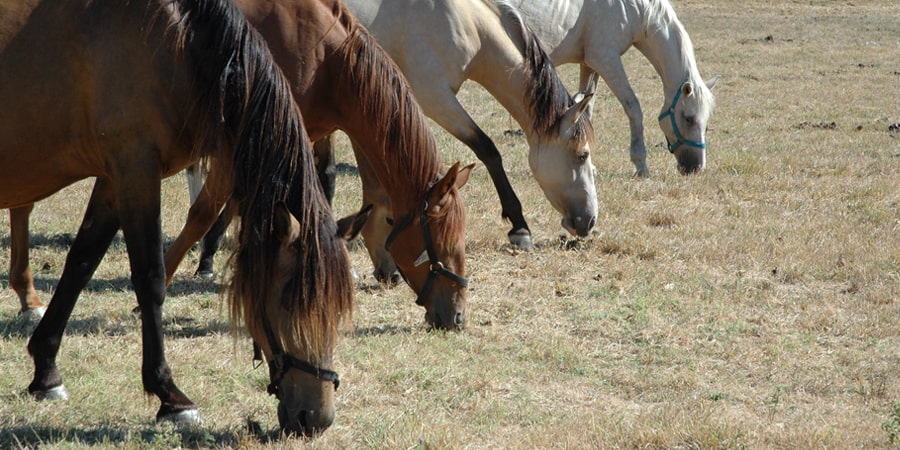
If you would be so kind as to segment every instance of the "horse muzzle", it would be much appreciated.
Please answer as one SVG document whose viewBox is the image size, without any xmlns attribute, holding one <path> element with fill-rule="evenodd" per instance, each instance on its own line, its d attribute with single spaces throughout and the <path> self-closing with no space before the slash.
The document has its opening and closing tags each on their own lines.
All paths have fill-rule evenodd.
<svg viewBox="0 0 900 450">
<path fill-rule="evenodd" d="M 589 235 L 596 223 L 596 216 L 576 216 L 574 217 L 564 217 L 561 222 L 561 226 L 574 236 L 585 237 Z"/>
<path fill-rule="evenodd" d="M 287 406 L 284 401 L 280 401 L 278 407 L 277 413 L 280 426 L 285 435 L 296 436 L 311 437 L 322 433 L 332 424 L 335 416 L 334 408 L 317 410 L 299 408 L 297 409 Z"/>
</svg>

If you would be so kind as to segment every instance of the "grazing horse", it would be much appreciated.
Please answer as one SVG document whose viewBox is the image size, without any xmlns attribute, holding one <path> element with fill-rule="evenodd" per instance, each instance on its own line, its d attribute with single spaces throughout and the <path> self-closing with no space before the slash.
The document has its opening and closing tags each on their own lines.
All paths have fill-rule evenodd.
<svg viewBox="0 0 900 450">
<path fill-rule="evenodd" d="M 632 46 L 636 47 L 651 63 L 662 79 L 665 100 L 658 121 L 668 143 L 667 148 L 675 156 L 680 173 L 701 172 L 706 164 L 706 128 L 715 102 L 711 91 L 719 77 L 703 82 L 696 64 L 692 42 L 668 0 L 509 0 L 522 12 L 547 48 L 555 64 L 577 63 L 581 64 L 580 83 L 584 87 L 595 74 L 599 73 L 623 107 L 629 120 L 631 134 L 630 155 L 638 176 L 645 177 L 650 174 L 646 161 L 643 120 L 640 104 L 627 78 L 620 56 Z"/>
<path fill-rule="evenodd" d="M 521 205 L 507 178 L 498 149 L 463 108 L 455 96 L 464 81 L 470 79 L 480 84 L 504 106 L 524 130 L 529 146 L 529 161 L 532 172 L 552 206 L 563 215 L 562 226 L 574 235 L 586 236 L 596 223 L 597 203 L 590 152 L 594 138 L 588 115 L 584 114 L 594 90 L 590 87 L 573 99 L 561 82 L 554 67 L 534 35 L 516 11 L 501 1 L 496 5 L 489 0 L 343 0 L 348 7 L 370 31 L 403 71 L 425 113 L 454 136 L 471 148 L 487 168 L 500 198 L 503 218 L 512 221 L 512 228 L 508 235 L 511 243 L 529 250 L 532 246 L 531 233 L 523 215 Z M 376 219 L 371 226 L 381 226 Z"/>
<path fill-rule="evenodd" d="M 266 45 L 229 0 L 83 0 L 22 3 L 4 0 L 0 28 L 5 34 L 0 50 L 0 207 L 4 209 L 29 205 L 80 179 L 97 177 L 82 224 L 71 247 L 53 299 L 27 345 L 35 365 L 34 378 L 27 390 L 39 399 L 68 397 L 55 361 L 64 330 L 76 302 L 120 227 L 123 231 L 131 267 L 131 279 L 140 309 L 143 349 L 141 374 L 144 390 L 161 401 L 156 420 L 195 422 L 199 416 L 196 405 L 177 387 L 165 357 L 161 306 L 166 292 L 160 217 L 161 178 L 174 174 L 198 159 L 206 159 L 238 202 L 241 222 L 228 297 L 233 320 L 242 321 L 270 364 L 270 392 L 279 398 L 278 419 L 288 433 L 313 433 L 326 429 L 333 420 L 337 375 L 331 371 L 340 322 L 351 314 L 353 289 L 348 254 L 315 176 L 311 151 L 296 104 Z M 21 167 L 42 167 L 41 171 L 22 171 Z"/>
<path fill-rule="evenodd" d="M 357 145 L 356 156 L 363 184 L 368 187 L 364 193 L 363 204 L 388 203 L 391 209 L 377 212 L 362 230 L 368 248 L 376 262 L 375 275 L 384 280 L 399 267 L 418 296 L 417 303 L 425 307 L 427 323 L 440 328 L 458 328 L 464 325 L 467 293 L 465 276 L 465 211 L 458 190 L 467 180 L 473 167 L 452 167 L 444 174 L 437 145 L 422 113 L 402 75 L 391 60 L 338 0 L 237 0 L 237 5 L 268 43 L 278 64 L 289 79 L 293 96 L 304 114 L 304 124 L 311 138 L 321 138 L 338 129 L 347 133 Z M 191 247 L 211 226 L 228 198 L 228 192 L 215 172 L 211 172 L 190 211 L 185 228 L 165 254 L 167 283 L 171 282 L 177 267 Z M 385 249 L 387 234 L 376 235 L 372 222 L 386 223 L 384 218 L 409 216 L 415 217 L 408 230 L 400 230 L 390 248 L 391 260 Z M 206 240 L 201 261 L 210 267 L 217 235 Z M 27 298 L 33 290 L 16 288 L 22 298 Z M 22 247 L 26 257 L 21 258 L 27 268 L 27 236 Z M 429 264 L 420 263 L 423 253 L 431 260 Z M 219 236 L 225 227 L 221 220 L 217 226 Z M 391 261 L 386 268 L 377 261 Z M 15 269 L 10 274 L 24 273 L 23 269 Z M 425 219 L 418 212 L 428 209 Z"/>
</svg>

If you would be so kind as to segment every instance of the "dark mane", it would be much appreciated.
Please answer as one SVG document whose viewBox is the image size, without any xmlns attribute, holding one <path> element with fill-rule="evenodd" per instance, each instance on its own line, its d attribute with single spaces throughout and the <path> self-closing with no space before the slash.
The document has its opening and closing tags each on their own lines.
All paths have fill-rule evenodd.
<svg viewBox="0 0 900 450">
<path fill-rule="evenodd" d="M 177 9 L 178 19 L 171 25 L 177 28 L 177 42 L 184 46 L 182 51 L 192 63 L 197 77 L 194 85 L 203 93 L 199 108 L 215 118 L 216 128 L 207 130 L 205 135 L 212 148 L 213 166 L 217 158 L 231 158 L 234 168 L 234 197 L 239 200 L 241 223 L 237 248 L 232 260 L 233 272 L 229 293 L 231 316 L 236 323 L 242 319 L 251 331 L 261 327 L 260 314 L 273 284 L 269 276 L 278 273 L 276 265 L 280 242 L 272 235 L 273 212 L 278 202 L 285 202 L 301 225 L 301 234 L 295 247 L 297 264 L 303 271 L 295 276 L 282 295 L 279 313 L 270 314 L 276 337 L 303 345 L 312 357 L 325 355 L 336 338 L 340 320 L 352 310 L 352 292 L 347 255 L 342 242 L 336 238 L 335 223 L 316 179 L 309 142 L 285 78 L 274 63 L 266 44 L 232 3 L 226 0 L 180 0 L 162 4 L 163 9 Z"/>
<path fill-rule="evenodd" d="M 560 79 L 554 65 L 531 28 L 524 21 L 516 9 L 504 1 L 496 2 L 502 17 L 511 21 L 523 32 L 521 38 L 524 42 L 524 51 L 526 86 L 526 91 L 533 94 L 526 96 L 526 102 L 534 118 L 533 128 L 541 136 L 558 133 L 561 125 L 560 120 L 573 104 L 574 100 Z M 589 118 L 582 115 L 574 129 L 574 138 L 578 140 L 587 139 L 592 139 L 594 135 Z"/>
</svg>

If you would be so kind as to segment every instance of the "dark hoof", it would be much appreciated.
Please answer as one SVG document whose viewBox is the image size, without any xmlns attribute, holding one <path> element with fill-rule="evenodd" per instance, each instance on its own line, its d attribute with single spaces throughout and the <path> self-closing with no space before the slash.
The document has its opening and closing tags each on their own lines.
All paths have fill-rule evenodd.
<svg viewBox="0 0 900 450">
<path fill-rule="evenodd" d="M 375 271 L 373 274 L 377 281 L 382 284 L 388 287 L 393 287 L 399 285 L 403 280 L 403 279 L 399 272 L 395 270 L 388 275 L 384 274 L 379 271 Z"/>
<path fill-rule="evenodd" d="M 67 390 L 64 385 L 61 385 L 45 390 L 30 392 L 35 399 L 39 401 L 50 400 L 50 401 L 57 400 L 68 400 L 68 394 Z"/>
<path fill-rule="evenodd" d="M 159 423 L 168 422 L 177 425 L 199 425 L 203 423 L 198 409 L 194 406 L 186 407 L 182 408 L 170 407 L 163 405 L 157 415 L 156 420 L 159 425 Z"/>
<path fill-rule="evenodd" d="M 210 270 L 198 270 L 195 274 L 195 275 L 204 280 L 205 280 L 209 281 L 214 279 L 215 275 L 214 271 Z"/>
<path fill-rule="evenodd" d="M 511 244 L 523 250 L 529 251 L 533 250 L 533 244 L 530 232 L 526 229 L 517 230 L 511 231 L 508 235 L 509 240 Z"/>
</svg>

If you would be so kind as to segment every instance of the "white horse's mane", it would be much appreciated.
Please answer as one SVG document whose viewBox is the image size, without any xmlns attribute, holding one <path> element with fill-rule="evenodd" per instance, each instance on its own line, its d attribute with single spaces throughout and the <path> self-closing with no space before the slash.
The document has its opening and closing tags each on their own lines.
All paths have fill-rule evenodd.
<svg viewBox="0 0 900 450">
<path fill-rule="evenodd" d="M 695 59 L 692 41 L 678 18 L 669 0 L 644 0 L 645 8 L 643 12 L 643 23 L 646 34 L 650 36 L 656 33 L 662 33 L 665 37 L 675 40 L 681 48 L 682 66 L 687 68 L 686 78 L 691 81 L 698 95 L 698 103 L 712 109 L 715 103 L 714 97 L 704 81 L 700 76 Z"/>
</svg>

